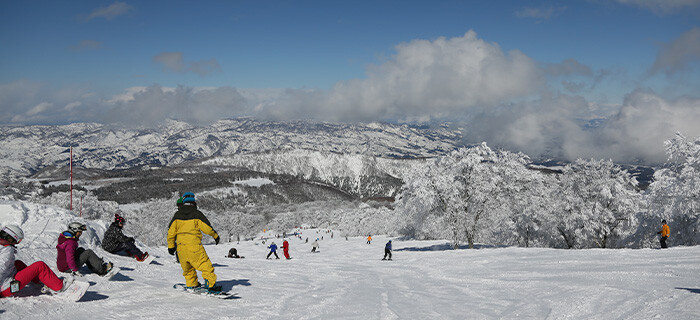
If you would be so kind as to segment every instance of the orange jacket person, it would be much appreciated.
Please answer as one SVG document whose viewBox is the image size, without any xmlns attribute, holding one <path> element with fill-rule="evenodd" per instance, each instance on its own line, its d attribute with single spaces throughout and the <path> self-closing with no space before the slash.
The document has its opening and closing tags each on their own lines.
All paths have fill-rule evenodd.
<svg viewBox="0 0 700 320">
<path fill-rule="evenodd" d="M 670 234 L 670 228 L 667 224 L 666 219 L 662 220 L 663 225 L 662 226 L 662 230 L 656 233 L 661 235 L 660 242 L 661 248 L 668 248 L 666 242 L 666 241 Z"/>
<path fill-rule="evenodd" d="M 208 220 L 197 208 L 196 202 L 193 193 L 188 192 L 183 195 L 183 205 L 178 209 L 170 223 L 167 237 L 168 247 L 168 251 L 171 255 L 175 254 L 177 247 L 177 252 L 186 282 L 186 286 L 192 288 L 197 288 L 201 287 L 212 293 L 217 293 L 222 291 L 221 286 L 215 286 L 217 278 L 214 272 L 214 268 L 201 242 L 203 232 L 214 238 L 217 245 L 220 239 Z M 199 283 L 197 275 L 197 270 L 201 271 L 205 282 L 204 287 Z"/>
</svg>

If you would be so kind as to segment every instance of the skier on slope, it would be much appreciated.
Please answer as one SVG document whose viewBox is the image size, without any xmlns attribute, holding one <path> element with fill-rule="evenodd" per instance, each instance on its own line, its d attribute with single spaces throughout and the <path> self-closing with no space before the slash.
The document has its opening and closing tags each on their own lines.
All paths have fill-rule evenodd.
<svg viewBox="0 0 700 320">
<path fill-rule="evenodd" d="M 105 263 L 103 259 L 96 255 L 93 250 L 83 248 L 78 246 L 79 239 L 82 234 L 87 228 L 84 224 L 77 222 L 73 222 L 68 225 L 68 229 L 59 235 L 57 247 L 57 267 L 59 271 L 76 274 L 85 263 L 91 271 L 101 276 L 106 276 L 113 267 L 112 261 Z"/>
<path fill-rule="evenodd" d="M 221 293 L 223 287 L 215 285 L 217 278 L 212 263 L 207 254 L 201 242 L 203 232 L 214 238 L 216 244 L 218 245 L 220 237 L 212 227 L 209 221 L 199 209 L 198 211 L 194 193 L 188 192 L 183 195 L 183 204 L 174 215 L 169 225 L 167 239 L 169 254 L 175 255 L 177 246 L 177 252 L 186 282 L 186 287 L 192 289 L 200 288 L 206 290 L 210 293 Z M 197 270 L 201 271 L 205 282 L 203 286 L 199 283 L 197 275 Z"/>
<path fill-rule="evenodd" d="M 24 234 L 21 228 L 15 225 L 6 225 L 0 232 L 0 298 L 12 296 L 31 282 L 36 283 L 42 283 L 51 290 L 58 292 L 64 291 L 72 282 L 72 278 L 67 278 L 61 279 L 42 261 L 38 261 L 28 266 L 20 260 L 16 260 L 15 256 L 16 252 L 16 246 L 24 239 Z"/>
<path fill-rule="evenodd" d="M 270 255 L 274 254 L 276 258 L 276 259 L 280 259 L 276 252 L 277 248 L 277 246 L 274 241 L 273 241 L 270 246 L 267 247 L 271 250 L 270 251 L 267 256 L 266 259 L 270 259 Z"/>
<path fill-rule="evenodd" d="M 284 255 L 286 259 L 291 259 L 290 255 L 289 254 L 289 244 L 287 240 L 285 239 L 282 246 Z"/>
<path fill-rule="evenodd" d="M 392 260 L 392 241 L 390 240 L 386 243 L 385 248 L 385 252 L 384 256 L 382 260 L 387 260 L 387 254 L 388 256 L 388 260 Z"/>
<path fill-rule="evenodd" d="M 319 247 L 318 241 L 319 239 L 317 238 L 312 244 L 312 248 L 311 252 L 316 252 Z"/>
<path fill-rule="evenodd" d="M 656 233 L 661 235 L 660 242 L 661 248 L 668 248 L 666 242 L 670 234 L 670 228 L 667 224 L 666 220 L 664 218 L 662 221 L 662 230 Z"/>
<path fill-rule="evenodd" d="M 143 252 L 135 246 L 135 238 L 124 235 L 122 231 L 126 220 L 118 214 L 115 214 L 115 220 L 106 231 L 102 243 L 102 248 L 106 251 L 114 254 L 132 257 L 139 261 L 144 261 L 149 256 L 148 252 Z"/>
<path fill-rule="evenodd" d="M 367 238 L 367 244 L 371 244 L 372 238 L 370 234 Z"/>
</svg>

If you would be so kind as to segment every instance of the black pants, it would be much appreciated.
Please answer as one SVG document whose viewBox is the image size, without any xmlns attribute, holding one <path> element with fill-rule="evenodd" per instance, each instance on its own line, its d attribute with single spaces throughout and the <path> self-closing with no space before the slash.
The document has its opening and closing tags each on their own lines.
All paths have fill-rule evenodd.
<svg viewBox="0 0 700 320">
<path fill-rule="evenodd" d="M 392 258 L 392 254 L 390 249 L 385 249 L 385 251 L 384 258 L 382 259 L 386 259 L 388 254 L 388 259 L 391 259 Z"/>
<path fill-rule="evenodd" d="M 76 264 L 79 268 L 86 264 L 91 271 L 98 274 L 98 275 L 102 275 L 106 273 L 105 266 L 103 260 L 99 257 L 90 249 L 85 249 L 80 247 L 76 249 L 75 253 L 77 257 L 76 260 Z"/>
<path fill-rule="evenodd" d="M 660 241 L 661 248 L 668 248 L 666 242 L 666 241 L 668 237 L 662 237 L 661 236 Z"/>
<path fill-rule="evenodd" d="M 269 258 L 270 256 L 270 255 L 274 254 L 277 259 L 279 259 L 279 257 L 275 251 L 271 251 L 270 254 L 269 252 L 266 258 Z"/>
</svg>

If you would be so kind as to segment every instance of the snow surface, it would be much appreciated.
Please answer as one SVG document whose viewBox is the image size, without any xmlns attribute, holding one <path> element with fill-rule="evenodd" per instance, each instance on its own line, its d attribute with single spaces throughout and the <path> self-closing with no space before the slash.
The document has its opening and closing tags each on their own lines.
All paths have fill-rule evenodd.
<svg viewBox="0 0 700 320">
<path fill-rule="evenodd" d="M 108 222 L 86 221 L 90 228 L 80 242 L 113 262 L 123 270 L 109 282 L 93 274 L 81 277 L 92 284 L 85 296 L 78 303 L 53 300 L 39 294 L 38 287 L 28 286 L 16 297 L 0 299 L 0 319 L 267 319 L 283 317 L 287 319 L 667 319 L 700 319 L 700 247 L 679 247 L 666 250 L 642 249 L 605 249 L 571 250 L 527 248 L 488 248 L 452 250 L 447 241 L 420 241 L 393 239 L 394 261 L 380 261 L 387 237 L 375 234 L 370 246 L 364 238 L 352 237 L 347 240 L 339 231 L 334 231 L 334 238 L 322 230 L 301 230 L 303 239 L 290 238 L 292 260 L 265 260 L 270 240 L 282 245 L 282 239 L 272 238 L 264 245 L 260 239 L 204 246 L 215 266 L 219 284 L 238 295 L 237 299 L 223 300 L 189 294 L 172 289 L 172 284 L 184 282 L 180 267 L 164 247 L 144 248 L 158 258 L 149 266 L 102 251 L 97 243 Z M 82 220 L 63 209 L 23 202 L 0 202 L 0 222 L 18 224 L 24 229 L 26 238 L 18 247 L 18 258 L 28 263 L 43 259 L 55 270 L 55 242 L 59 233 L 69 221 Z M 246 259 L 229 259 L 224 257 L 232 246 Z M 322 236 L 318 253 L 311 253 L 311 241 Z"/>
</svg>

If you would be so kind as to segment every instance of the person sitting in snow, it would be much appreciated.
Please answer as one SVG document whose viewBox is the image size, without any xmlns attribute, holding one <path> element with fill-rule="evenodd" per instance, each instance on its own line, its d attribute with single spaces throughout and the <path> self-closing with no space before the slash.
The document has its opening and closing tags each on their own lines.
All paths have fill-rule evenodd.
<svg viewBox="0 0 700 320">
<path fill-rule="evenodd" d="M 67 278 L 61 279 L 42 261 L 35 262 L 28 266 L 20 260 L 15 260 L 16 247 L 24 238 L 23 230 L 19 226 L 13 225 L 6 225 L 0 232 L 0 297 L 8 297 L 14 295 L 31 282 L 44 284 L 48 288 L 56 292 L 63 292 L 72 282 L 72 278 Z"/>
<path fill-rule="evenodd" d="M 113 267 L 112 262 L 105 263 L 102 258 L 96 255 L 93 250 L 83 248 L 78 246 L 79 239 L 83 232 L 87 230 L 86 225 L 78 222 L 73 222 L 68 225 L 67 230 L 59 235 L 57 247 L 57 267 L 60 272 L 68 272 L 76 274 L 85 263 L 91 271 L 101 276 L 108 274 Z"/>
<path fill-rule="evenodd" d="M 270 257 L 270 255 L 274 254 L 276 258 L 276 259 L 280 259 L 276 252 L 277 248 L 277 246 L 273 241 L 270 246 L 267 247 L 271 250 L 270 251 L 267 256 L 266 259 L 269 259 Z"/>
<path fill-rule="evenodd" d="M 219 244 L 220 238 L 207 219 L 202 212 L 198 210 L 194 193 L 187 192 L 182 195 L 183 200 L 183 204 L 174 215 L 168 227 L 167 240 L 169 254 L 175 255 L 176 251 L 186 280 L 186 286 L 189 288 L 199 288 L 206 290 L 210 293 L 222 293 L 222 287 L 216 284 L 217 279 L 213 265 L 204 248 L 201 242 L 204 233 L 214 238 L 215 244 Z M 205 281 L 204 285 L 199 284 L 197 273 L 198 270 L 202 272 L 202 276 Z"/>
<path fill-rule="evenodd" d="M 149 256 L 148 252 L 142 252 L 135 244 L 135 239 L 132 237 L 127 237 L 122 231 L 126 220 L 118 214 L 115 214 L 115 220 L 106 231 L 102 243 L 102 248 L 108 252 L 119 255 L 132 257 L 139 261 L 144 261 Z"/>
<path fill-rule="evenodd" d="M 239 256 L 237 253 L 237 249 L 235 248 L 231 248 L 228 253 L 227 258 L 244 258 L 243 256 Z"/>
</svg>

